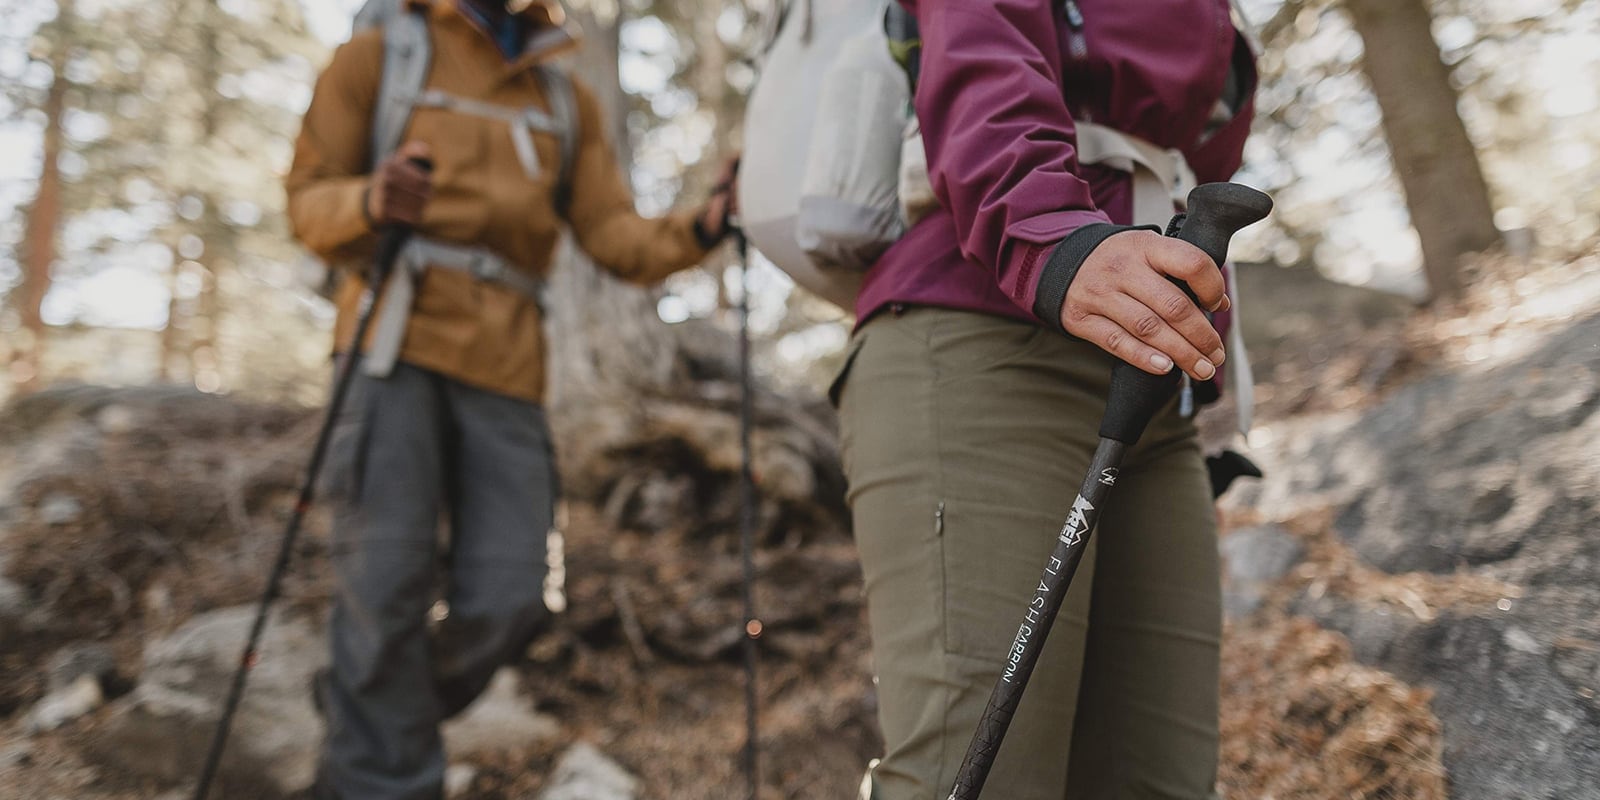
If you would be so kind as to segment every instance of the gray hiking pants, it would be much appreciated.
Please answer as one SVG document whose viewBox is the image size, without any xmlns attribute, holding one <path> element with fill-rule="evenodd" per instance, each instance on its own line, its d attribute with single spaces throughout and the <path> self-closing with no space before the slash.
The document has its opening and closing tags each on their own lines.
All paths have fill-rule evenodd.
<svg viewBox="0 0 1600 800">
<path fill-rule="evenodd" d="M 524 647 L 542 616 L 547 534 L 552 524 L 555 482 L 550 436 L 540 406 L 470 387 L 429 371 L 400 363 L 386 380 L 359 375 L 337 424 L 325 471 L 324 495 L 336 513 L 333 545 L 336 591 L 330 629 L 333 662 L 317 686 L 328 727 L 319 773 L 319 791 L 339 800 L 440 800 L 446 763 L 438 724 L 465 707 L 485 689 L 494 671 Z M 442 561 L 437 530 L 443 513 L 448 513 L 450 540 Z M 442 597 L 448 604 L 448 617 L 430 626 L 429 609 Z"/>
</svg>

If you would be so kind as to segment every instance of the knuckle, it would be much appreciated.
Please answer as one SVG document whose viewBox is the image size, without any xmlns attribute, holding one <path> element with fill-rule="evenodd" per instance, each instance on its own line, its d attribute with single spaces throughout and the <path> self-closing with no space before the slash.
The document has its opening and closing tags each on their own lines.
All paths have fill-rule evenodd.
<svg viewBox="0 0 1600 800">
<path fill-rule="evenodd" d="M 1173 293 L 1165 296 L 1161 302 L 1162 307 L 1161 311 L 1168 319 L 1179 319 L 1185 317 L 1193 309 L 1193 305 L 1186 295 L 1178 293 Z"/>
<path fill-rule="evenodd" d="M 1202 254 L 1186 250 L 1183 255 L 1177 258 L 1173 264 L 1175 274 L 1188 280 L 1197 280 L 1203 277 L 1208 259 Z"/>
<path fill-rule="evenodd" d="M 1128 337 L 1123 331 L 1117 330 L 1109 333 L 1105 338 L 1105 345 L 1107 349 L 1113 352 L 1120 352 L 1128 345 Z"/>
<path fill-rule="evenodd" d="M 1163 328 L 1163 321 L 1157 316 L 1152 314 L 1142 316 L 1136 321 L 1133 329 L 1133 333 L 1141 338 L 1148 339 L 1158 333 Z"/>
</svg>

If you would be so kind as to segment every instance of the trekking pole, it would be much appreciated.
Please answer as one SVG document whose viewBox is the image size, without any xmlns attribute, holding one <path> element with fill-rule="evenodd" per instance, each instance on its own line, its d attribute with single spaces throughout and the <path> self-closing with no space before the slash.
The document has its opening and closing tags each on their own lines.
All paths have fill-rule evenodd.
<svg viewBox="0 0 1600 800">
<path fill-rule="evenodd" d="M 382 228 L 371 273 L 359 301 L 358 320 L 349 350 L 339 364 L 332 395 L 321 424 L 296 502 L 282 537 L 277 557 L 260 600 L 240 661 L 236 669 L 192 799 L 206 800 L 225 750 L 233 719 L 241 702 L 249 671 L 258 661 L 258 649 L 272 605 L 279 595 L 304 518 L 313 501 L 316 483 L 331 439 L 332 429 L 347 396 L 360 356 L 360 348 L 372 321 L 377 296 L 393 269 L 412 231 L 411 226 L 390 222 Z M 431 160 L 412 158 L 411 163 L 427 172 L 432 170 Z"/>
<path fill-rule="evenodd" d="M 762 623 L 756 616 L 754 606 L 754 539 L 756 523 L 756 502 L 751 441 L 753 392 L 751 360 L 749 263 L 747 238 L 741 228 L 735 227 L 732 232 L 740 267 L 740 342 L 739 351 L 741 386 L 740 421 L 741 456 L 740 525 L 744 630 L 743 653 L 745 666 L 746 736 L 743 758 L 748 785 L 748 800 L 757 800 L 759 788 L 758 751 L 757 640 L 762 632 Z"/>
<path fill-rule="evenodd" d="M 1051 554 L 964 759 L 949 800 L 977 800 L 1015 712 L 1105 502 L 1118 477 L 1125 452 L 1135 445 L 1150 421 L 1175 393 L 1183 374 L 1175 368 L 1165 375 L 1152 375 L 1120 360 L 1114 367 L 1098 445 L 1081 488 Z M 1220 267 L 1226 260 L 1230 238 L 1237 231 L 1266 217 L 1273 203 L 1265 194 L 1239 184 L 1215 183 L 1200 186 L 1189 194 L 1187 218 L 1173 235 L 1202 249 Z"/>
</svg>

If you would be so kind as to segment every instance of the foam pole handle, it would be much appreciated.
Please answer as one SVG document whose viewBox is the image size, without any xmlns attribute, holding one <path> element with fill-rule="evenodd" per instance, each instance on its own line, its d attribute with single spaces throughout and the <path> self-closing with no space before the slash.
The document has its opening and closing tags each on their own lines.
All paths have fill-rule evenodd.
<svg viewBox="0 0 1600 800">
<path fill-rule="evenodd" d="M 1226 262 L 1231 238 L 1239 230 L 1265 218 L 1272 208 L 1272 201 L 1266 194 L 1241 184 L 1229 183 L 1208 183 L 1195 188 L 1188 196 L 1188 216 L 1175 236 L 1203 250 L 1219 268 Z M 1113 369 L 1107 406 L 1100 433 L 1102 437 L 1121 442 L 1129 446 L 1136 444 L 1150 421 L 1175 392 L 1183 375 L 1176 367 L 1165 375 L 1153 375 L 1125 362 L 1118 362 Z"/>
<path fill-rule="evenodd" d="M 412 226 L 400 223 L 386 223 L 382 227 L 373 265 L 373 271 L 369 284 L 373 286 L 379 286 L 386 280 L 396 263 L 402 249 L 412 233 Z M 413 157 L 408 160 L 410 164 L 426 173 L 431 173 L 434 165 L 430 159 Z"/>
</svg>

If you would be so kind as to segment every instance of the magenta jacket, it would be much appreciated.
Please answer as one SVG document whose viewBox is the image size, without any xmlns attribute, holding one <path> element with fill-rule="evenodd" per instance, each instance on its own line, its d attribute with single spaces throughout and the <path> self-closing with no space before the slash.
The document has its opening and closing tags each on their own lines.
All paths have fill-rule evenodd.
<svg viewBox="0 0 1600 800">
<path fill-rule="evenodd" d="M 1057 327 L 1065 285 L 1094 244 L 1131 221 L 1132 181 L 1126 173 L 1076 162 L 1074 119 L 1090 120 L 1183 152 L 1201 183 L 1227 179 L 1238 169 L 1253 113 L 1254 63 L 1248 45 L 1232 24 L 1227 0 L 901 0 L 918 20 L 923 45 L 915 105 L 928 157 L 930 179 L 941 205 L 898 240 L 867 273 L 856 309 L 861 324 L 886 307 L 903 304 L 948 307 L 1036 321 Z M 1238 109 L 1230 121 L 1216 129 L 1212 112 L 1232 84 Z M 1088 226 L 1101 231 L 1075 247 L 1064 241 Z"/>
</svg>

